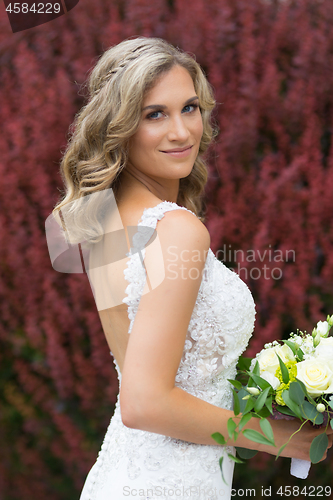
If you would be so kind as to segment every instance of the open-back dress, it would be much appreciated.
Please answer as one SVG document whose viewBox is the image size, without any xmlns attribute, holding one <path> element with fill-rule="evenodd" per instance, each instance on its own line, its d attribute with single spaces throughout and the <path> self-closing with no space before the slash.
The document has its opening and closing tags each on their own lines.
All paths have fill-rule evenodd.
<svg viewBox="0 0 333 500">
<path fill-rule="evenodd" d="M 126 427 L 122 422 L 118 393 L 116 406 L 97 459 L 86 479 L 81 495 L 80 500 L 167 500 L 185 499 L 198 500 L 230 500 L 234 463 L 226 454 L 235 452 L 235 448 L 216 445 L 205 445 L 189 442 L 163 435 Z M 232 389 L 228 380 L 235 377 L 238 358 L 247 346 L 254 327 L 255 307 L 252 296 L 246 284 L 231 270 L 215 257 L 213 251 L 209 248 L 196 301 L 188 327 L 183 353 L 175 379 L 175 385 L 195 396 L 218 407 L 233 409 Z M 129 333 L 131 332 L 146 279 L 146 273 L 138 253 L 135 249 L 135 241 L 140 241 L 141 249 L 146 227 L 155 229 L 158 222 L 167 211 L 181 209 L 191 211 L 173 202 L 163 201 L 156 206 L 145 209 L 138 225 L 138 231 L 133 240 L 133 247 L 127 255 L 129 258 L 124 273 L 127 284 L 124 301 L 128 305 Z M 227 484 L 222 480 L 219 459 L 223 455 L 224 476 Z M 114 358 L 120 388 L 122 375 Z M 143 247 L 143 259 L 146 252 Z"/>
</svg>

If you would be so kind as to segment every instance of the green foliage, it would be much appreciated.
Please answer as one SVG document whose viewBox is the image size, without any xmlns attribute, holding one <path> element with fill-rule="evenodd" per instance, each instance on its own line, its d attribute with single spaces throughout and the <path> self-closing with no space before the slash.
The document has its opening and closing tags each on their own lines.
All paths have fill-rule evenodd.
<svg viewBox="0 0 333 500">
<path fill-rule="evenodd" d="M 320 434 L 314 438 L 311 444 L 310 451 L 310 458 L 312 463 L 318 463 L 322 458 L 327 448 L 328 444 L 328 437 L 326 433 L 325 432 L 321 434 Z"/>
<path fill-rule="evenodd" d="M 258 452 L 257 450 L 253 450 L 245 448 L 240 447 L 236 447 L 237 452 L 241 459 L 249 459 L 255 456 Z"/>
<path fill-rule="evenodd" d="M 290 398 L 297 404 L 300 406 L 304 403 L 305 395 L 302 387 L 299 381 L 295 381 L 290 384 L 289 389 Z"/>
<path fill-rule="evenodd" d="M 271 389 L 271 386 L 269 386 L 259 395 L 255 402 L 254 406 L 254 410 L 255 412 L 259 412 L 263 407 L 266 403 L 267 398 L 268 394 Z"/>
<path fill-rule="evenodd" d="M 240 405 L 238 397 L 236 392 L 233 390 L 234 404 L 234 414 L 237 416 L 240 412 Z"/>
<path fill-rule="evenodd" d="M 285 403 L 288 407 L 294 414 L 294 415 L 300 419 L 302 418 L 302 414 L 300 410 L 298 405 L 292 400 L 289 394 L 289 390 L 284 390 L 282 394 L 282 397 Z"/>
<path fill-rule="evenodd" d="M 271 425 L 268 420 L 264 418 L 260 420 L 260 426 L 263 432 L 269 441 L 275 446 L 273 431 Z"/>
<path fill-rule="evenodd" d="M 232 418 L 229 418 L 227 423 L 227 427 L 229 438 L 232 438 L 234 434 L 235 428 L 236 430 L 237 425 L 233 420 Z"/>
<path fill-rule="evenodd" d="M 233 454 L 228 453 L 228 457 L 236 463 L 242 464 L 245 462 L 242 460 L 236 456 L 232 455 Z"/>
<path fill-rule="evenodd" d="M 311 404 L 307 401 L 304 401 L 304 402 L 301 407 L 302 412 L 304 417 L 309 420 L 313 422 L 314 424 L 319 425 L 323 423 L 323 414 L 318 412 L 316 409 L 316 407 Z"/>
<path fill-rule="evenodd" d="M 217 433 L 213 433 L 211 437 L 213 437 L 217 443 L 221 445 L 225 445 L 226 444 L 226 440 L 225 439 L 222 435 L 221 433 L 215 432 Z"/>
<path fill-rule="evenodd" d="M 267 445 L 271 445 L 275 446 L 274 441 L 273 442 L 268 438 L 264 436 L 257 431 L 252 429 L 245 429 L 243 432 L 244 436 L 250 440 L 260 444 Z"/>
<path fill-rule="evenodd" d="M 272 389 L 271 385 L 264 379 L 260 377 L 260 376 L 250 372 L 248 372 L 250 379 L 252 379 L 255 385 L 256 385 L 261 389 L 263 390 L 271 388 Z"/>
<path fill-rule="evenodd" d="M 240 431 L 241 431 L 246 424 L 250 421 L 252 417 L 251 413 L 244 413 L 242 416 L 238 426 Z"/>
<path fill-rule="evenodd" d="M 248 376 L 248 383 L 245 387 L 237 381 L 229 380 L 230 384 L 236 389 L 232 389 L 234 400 L 234 412 L 237 422 L 232 418 L 228 418 L 227 427 L 229 439 L 236 441 L 240 433 L 253 442 L 264 445 L 275 446 L 273 429 L 268 419 L 274 412 L 272 407 L 273 399 L 276 393 L 271 385 L 259 375 L 260 371 L 258 361 L 255 363 L 253 371 L 249 370 L 249 362 L 243 363 L 240 357 L 238 365 L 245 369 Z M 278 458 L 294 434 L 298 433 L 306 422 L 310 421 L 318 426 L 324 422 L 323 412 L 319 412 L 316 408 L 317 403 L 308 393 L 304 383 L 298 380 L 290 381 L 288 366 L 293 371 L 293 363 L 286 366 L 279 356 L 279 362 L 283 383 L 285 387 L 282 391 L 282 396 L 285 406 L 275 405 L 276 410 L 284 414 L 298 418 L 301 422 L 299 429 L 291 436 L 287 442 L 281 446 L 276 455 L 276 459 Z M 325 432 L 312 441 L 310 456 L 312 463 L 320 461 L 326 449 Z M 244 428 L 253 417 L 260 419 L 259 423 L 263 434 L 253 429 Z M 239 447 L 239 458 L 249 458 L 255 455 Z M 326 412 L 333 406 L 333 400 L 326 401 L 323 397 L 322 402 Z M 212 435 L 217 442 L 227 444 L 227 440 L 219 434 Z M 333 429 L 333 419 L 329 419 L 326 428 L 330 424 Z M 298 349 L 288 346 L 296 353 Z"/>
<path fill-rule="evenodd" d="M 252 358 L 247 357 L 243 356 L 240 356 L 237 365 L 237 370 L 240 371 L 245 371 L 245 372 L 249 371 L 252 359 Z"/>
<path fill-rule="evenodd" d="M 284 363 L 278 355 L 277 356 L 279 360 L 280 367 L 282 375 L 282 379 L 284 384 L 288 384 L 289 380 L 289 371 Z"/>
</svg>

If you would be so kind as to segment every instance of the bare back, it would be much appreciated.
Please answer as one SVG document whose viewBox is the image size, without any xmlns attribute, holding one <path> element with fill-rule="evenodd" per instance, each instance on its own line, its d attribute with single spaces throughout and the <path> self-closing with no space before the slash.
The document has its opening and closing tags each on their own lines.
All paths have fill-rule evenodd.
<svg viewBox="0 0 333 500">
<path fill-rule="evenodd" d="M 108 244 L 106 236 L 100 243 L 94 246 L 90 253 L 90 270 L 88 275 L 94 294 L 95 300 L 102 326 L 108 345 L 122 373 L 122 370 L 129 336 L 128 332 L 130 324 L 127 311 L 127 304 L 121 301 L 126 295 L 125 290 L 128 284 L 124 276 L 124 270 L 126 269 L 129 257 L 125 257 L 117 262 L 100 266 L 99 262 L 107 262 L 111 260 L 109 254 L 112 250 L 112 245 Z M 106 222 L 105 231 L 106 235 L 125 228 L 125 232 L 127 243 L 127 252 L 131 249 L 126 227 L 137 226 L 145 208 L 153 207 L 162 201 L 152 194 L 143 196 L 140 192 L 132 195 L 124 197 L 121 201 L 117 201 L 118 212 L 109 217 Z"/>
</svg>

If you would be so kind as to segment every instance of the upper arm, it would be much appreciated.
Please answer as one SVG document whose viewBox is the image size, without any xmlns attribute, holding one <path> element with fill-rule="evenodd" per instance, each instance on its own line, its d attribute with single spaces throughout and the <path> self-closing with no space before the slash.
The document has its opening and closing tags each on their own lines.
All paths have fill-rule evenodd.
<svg viewBox="0 0 333 500">
<path fill-rule="evenodd" d="M 148 277 L 156 274 L 158 266 L 164 265 L 164 279 L 159 285 L 147 293 L 142 295 L 129 339 L 123 368 L 120 395 L 123 421 L 129 426 L 134 425 L 158 404 L 159 398 L 163 398 L 174 386 L 175 378 L 183 352 L 188 327 L 196 300 L 210 243 L 209 232 L 199 219 L 185 210 L 168 211 L 158 224 L 157 233 L 163 258 L 156 251 L 156 244 L 146 247 L 145 265 Z"/>
</svg>

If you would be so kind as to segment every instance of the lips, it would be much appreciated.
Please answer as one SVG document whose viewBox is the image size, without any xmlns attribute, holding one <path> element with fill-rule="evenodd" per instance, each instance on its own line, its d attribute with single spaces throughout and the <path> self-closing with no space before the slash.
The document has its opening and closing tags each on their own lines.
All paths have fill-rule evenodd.
<svg viewBox="0 0 333 500">
<path fill-rule="evenodd" d="M 188 150 L 192 148 L 193 146 L 191 145 L 189 146 L 188 146 L 181 148 L 176 148 L 168 150 L 162 151 L 160 152 L 167 153 L 180 153 Z"/>
<path fill-rule="evenodd" d="M 183 159 L 189 157 L 192 153 L 193 144 L 192 146 L 188 146 L 181 148 L 174 148 L 169 150 L 163 151 L 161 151 L 162 153 L 167 155 L 172 158 L 179 159 Z"/>
</svg>

